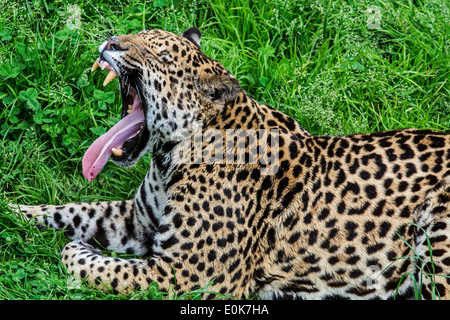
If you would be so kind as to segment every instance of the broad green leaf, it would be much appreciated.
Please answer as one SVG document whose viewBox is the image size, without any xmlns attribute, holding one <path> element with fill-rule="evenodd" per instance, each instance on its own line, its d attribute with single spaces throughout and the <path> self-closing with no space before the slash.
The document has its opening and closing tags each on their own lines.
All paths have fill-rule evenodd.
<svg viewBox="0 0 450 320">
<path fill-rule="evenodd" d="M 13 67 L 8 63 L 6 63 L 0 66 L 0 76 L 5 79 L 10 78 L 16 78 L 20 71 L 19 67 Z"/>
<path fill-rule="evenodd" d="M 64 30 L 61 30 L 57 32 L 56 31 L 55 37 L 60 40 L 62 41 L 66 40 L 69 36 L 70 34 L 70 30 L 66 29 L 62 29 Z"/>
<path fill-rule="evenodd" d="M 15 100 L 15 98 L 14 97 L 9 95 L 9 96 L 4 97 L 2 100 L 3 103 L 7 106 L 11 105 Z"/>
<path fill-rule="evenodd" d="M 19 97 L 22 101 L 26 101 L 31 99 L 35 99 L 38 97 L 38 93 L 36 89 L 34 88 L 28 88 L 27 90 L 23 90 L 19 92 Z"/>
<path fill-rule="evenodd" d="M 364 66 L 358 62 L 356 60 L 353 64 L 353 67 L 358 70 L 363 71 L 365 70 Z"/>
<path fill-rule="evenodd" d="M 16 124 L 20 121 L 19 120 L 16 116 L 10 116 L 8 119 L 10 123 L 15 124 Z"/>
<path fill-rule="evenodd" d="M 259 81 L 261 84 L 261 85 L 265 87 L 269 83 L 270 79 L 266 77 L 261 77 L 260 76 Z"/>
<path fill-rule="evenodd" d="M 12 30 L 8 29 L 10 28 L 3 27 L 0 31 L 0 40 L 4 41 L 8 41 L 12 39 L 11 34 L 12 36 Z"/>
<path fill-rule="evenodd" d="M 153 3 L 153 7 L 162 7 L 167 5 L 167 1 L 165 0 L 154 0 Z"/>
<path fill-rule="evenodd" d="M 103 101 L 99 101 L 98 104 L 99 109 L 104 110 L 108 109 L 107 108 L 107 106 L 105 102 Z"/>
<path fill-rule="evenodd" d="M 113 92 L 106 92 L 104 95 L 104 97 L 103 101 L 107 103 L 113 103 L 115 99 L 115 96 Z"/>
<path fill-rule="evenodd" d="M 66 86 L 61 89 L 61 92 L 63 96 L 70 97 L 72 95 L 73 91 L 71 87 L 70 86 Z"/>
<path fill-rule="evenodd" d="M 41 110 L 41 106 L 40 102 L 35 99 L 29 99 L 28 101 L 27 99 L 26 105 L 31 109 L 35 111 L 40 110 Z"/>
<path fill-rule="evenodd" d="M 43 113 L 41 109 L 37 109 L 35 115 L 33 117 L 34 122 L 38 124 L 42 124 Z"/>
<path fill-rule="evenodd" d="M 20 122 L 17 126 L 18 129 L 24 130 L 29 128 L 29 123 L 27 121 L 24 121 Z"/>
<path fill-rule="evenodd" d="M 79 78 L 77 82 L 77 85 L 80 89 L 81 88 L 85 87 L 89 85 L 88 76 L 86 74 L 82 74 Z"/>
<path fill-rule="evenodd" d="M 99 136 L 103 135 L 106 131 L 106 128 L 102 127 L 97 127 L 95 128 L 90 128 L 90 131 L 96 135 Z"/>
<path fill-rule="evenodd" d="M 105 93 L 103 91 L 99 90 L 95 89 L 97 90 L 94 90 L 94 95 L 93 95 L 95 99 L 103 101 L 104 99 Z"/>
<path fill-rule="evenodd" d="M 16 48 L 16 49 L 19 54 L 23 59 L 27 59 L 28 55 L 27 47 L 24 43 L 18 42 L 15 44 Z"/>
</svg>

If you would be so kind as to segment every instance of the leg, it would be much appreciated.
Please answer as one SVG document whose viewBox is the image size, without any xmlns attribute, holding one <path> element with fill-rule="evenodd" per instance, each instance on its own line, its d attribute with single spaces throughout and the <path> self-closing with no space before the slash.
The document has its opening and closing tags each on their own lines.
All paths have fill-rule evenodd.
<svg viewBox="0 0 450 320">
<path fill-rule="evenodd" d="M 70 274 L 75 274 L 81 278 L 86 280 L 89 284 L 95 286 L 104 291 L 111 291 L 116 294 L 121 293 L 126 294 L 134 290 L 139 289 L 144 290 L 148 289 L 149 284 L 156 280 L 156 278 L 149 268 L 151 260 L 137 259 L 121 259 L 102 256 L 100 251 L 81 241 L 74 241 L 65 246 L 61 254 L 63 263 Z"/>
<path fill-rule="evenodd" d="M 205 287 L 214 280 L 213 284 L 208 287 L 208 291 L 224 294 L 232 294 L 237 298 L 248 295 L 251 282 L 250 267 L 238 252 L 244 249 L 238 235 L 240 227 L 233 224 L 225 225 L 229 218 L 225 216 L 216 216 L 214 221 L 217 232 L 207 232 L 212 229 L 208 221 L 211 217 L 209 211 L 192 215 L 172 207 L 173 203 L 169 203 L 167 209 L 161 219 L 159 228 L 155 236 L 153 255 L 147 259 L 121 259 L 103 256 L 89 245 L 79 241 L 68 243 L 62 253 L 62 261 L 69 273 L 85 280 L 88 284 L 108 292 L 128 294 L 138 288 L 145 291 L 151 282 L 157 282 L 161 291 L 172 292 L 172 288 L 178 295 Z M 215 298 L 217 294 L 209 293 L 201 298 Z M 184 203 L 179 209 L 184 208 Z"/>
<path fill-rule="evenodd" d="M 415 240 L 416 244 L 416 251 L 423 261 L 418 261 L 418 265 L 426 272 L 431 274 L 431 276 L 423 276 L 422 296 L 426 299 L 431 299 L 433 290 L 436 295 L 436 299 L 450 300 L 450 184 L 444 182 L 440 188 L 431 193 L 428 198 L 419 209 L 418 214 L 418 225 L 424 229 L 417 229 Z M 427 235 L 431 245 L 431 251 L 427 239 Z"/>
<path fill-rule="evenodd" d="M 20 211 L 29 219 L 35 218 L 39 226 L 45 226 L 59 230 L 64 229 L 66 236 L 72 240 L 81 240 L 95 246 L 99 244 L 104 248 L 120 252 L 141 255 L 150 255 L 153 241 L 153 236 L 157 230 L 166 199 L 162 179 L 153 161 L 150 169 L 133 200 L 90 203 L 75 203 L 59 206 L 48 205 L 34 206 L 19 206 Z"/>
<path fill-rule="evenodd" d="M 104 248 L 119 252 L 123 252 L 140 255 L 148 254 L 151 247 L 152 235 L 156 229 L 151 222 L 144 220 L 138 212 L 136 212 L 133 200 L 106 202 L 88 203 L 75 203 L 59 206 L 50 205 L 32 206 L 24 206 L 20 205 L 20 210 L 28 219 L 35 218 L 38 225 L 53 228 L 57 230 L 65 230 L 65 235 L 72 240 L 82 240 L 94 245 L 100 244 Z"/>
</svg>

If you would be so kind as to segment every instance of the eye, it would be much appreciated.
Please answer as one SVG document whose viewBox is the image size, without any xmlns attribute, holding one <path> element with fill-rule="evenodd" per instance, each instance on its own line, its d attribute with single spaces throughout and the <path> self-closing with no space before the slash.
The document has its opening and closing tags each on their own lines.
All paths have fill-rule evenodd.
<svg viewBox="0 0 450 320">
<path fill-rule="evenodd" d="M 158 55 L 159 58 L 165 62 L 166 62 L 166 63 L 171 61 L 172 59 L 171 55 L 168 51 L 164 50 L 165 51 L 161 51 Z"/>
</svg>

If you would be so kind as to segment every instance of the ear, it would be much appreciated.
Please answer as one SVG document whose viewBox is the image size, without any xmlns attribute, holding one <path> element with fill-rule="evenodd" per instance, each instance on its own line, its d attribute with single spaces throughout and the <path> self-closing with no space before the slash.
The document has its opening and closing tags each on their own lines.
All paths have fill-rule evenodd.
<svg viewBox="0 0 450 320">
<path fill-rule="evenodd" d="M 181 36 L 189 40 L 193 43 L 200 49 L 201 35 L 200 31 L 195 27 L 190 27 L 181 34 Z"/>
<path fill-rule="evenodd" d="M 236 99 L 237 95 L 243 90 L 240 86 L 239 81 L 229 75 L 225 74 L 226 75 L 211 75 L 206 78 L 200 79 L 197 83 L 197 89 L 205 96 L 210 100 L 217 104 L 223 104 L 223 105 Z"/>
</svg>

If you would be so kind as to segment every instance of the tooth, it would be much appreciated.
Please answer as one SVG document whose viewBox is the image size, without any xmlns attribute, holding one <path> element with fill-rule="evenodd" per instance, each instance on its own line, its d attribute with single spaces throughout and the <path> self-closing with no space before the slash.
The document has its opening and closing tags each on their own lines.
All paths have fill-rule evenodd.
<svg viewBox="0 0 450 320">
<path fill-rule="evenodd" d="M 99 60 L 96 60 L 91 68 L 91 72 L 95 71 L 99 66 L 98 61 Z"/>
<path fill-rule="evenodd" d="M 128 105 L 128 109 L 127 112 L 129 115 L 132 111 L 132 105 Z"/>
<path fill-rule="evenodd" d="M 121 156 L 123 154 L 123 150 L 122 149 L 118 149 L 112 148 L 111 150 L 113 154 L 117 156 Z"/>
<path fill-rule="evenodd" d="M 112 80 L 116 77 L 118 77 L 117 73 L 111 70 L 108 74 L 104 81 L 103 86 L 105 86 Z"/>
</svg>

